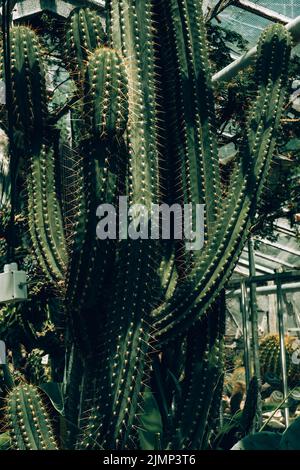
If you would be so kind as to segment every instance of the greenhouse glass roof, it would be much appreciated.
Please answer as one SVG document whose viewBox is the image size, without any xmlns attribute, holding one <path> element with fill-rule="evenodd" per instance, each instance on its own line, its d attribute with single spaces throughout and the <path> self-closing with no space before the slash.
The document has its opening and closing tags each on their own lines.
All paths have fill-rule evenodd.
<svg viewBox="0 0 300 470">
<path fill-rule="evenodd" d="M 249 41 L 249 45 L 252 46 L 256 43 L 261 32 L 271 21 L 237 7 L 233 6 L 228 6 L 219 16 L 223 24 L 223 25 L 241 34 Z M 300 15 L 300 0 L 252 0 L 252 3 L 272 10 L 292 19 Z"/>
<path fill-rule="evenodd" d="M 258 237 L 254 239 L 255 243 L 255 251 L 254 249 L 256 270 L 257 275 L 272 274 L 276 271 L 280 270 L 289 271 L 300 270 L 300 253 L 299 240 L 294 230 L 291 229 L 286 219 L 279 219 L 274 226 L 274 231 L 275 241 L 272 241 Z M 249 276 L 249 260 L 247 247 L 245 247 L 241 255 L 238 263 L 235 269 L 234 277 Z"/>
</svg>

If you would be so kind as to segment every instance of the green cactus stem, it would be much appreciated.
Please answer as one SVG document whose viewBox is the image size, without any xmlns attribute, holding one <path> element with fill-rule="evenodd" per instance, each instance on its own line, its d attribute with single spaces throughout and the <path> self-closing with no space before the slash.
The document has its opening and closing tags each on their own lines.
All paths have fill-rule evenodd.
<svg viewBox="0 0 300 470">
<path fill-rule="evenodd" d="M 213 240 L 202 249 L 201 258 L 185 281 L 177 289 L 171 299 L 158 309 L 153 312 L 154 326 L 157 331 L 157 338 L 160 343 L 167 341 L 206 311 L 210 303 L 215 299 L 230 275 L 245 241 L 255 213 L 256 202 L 260 195 L 270 164 L 274 149 L 276 132 L 280 123 L 280 119 L 287 88 L 287 72 L 291 47 L 291 40 L 288 32 L 282 27 L 277 24 L 267 29 L 260 40 L 256 73 L 259 80 L 257 98 L 249 115 L 247 145 L 243 150 L 232 184 L 232 191 L 223 202 L 222 217 L 215 227 Z"/>
<path fill-rule="evenodd" d="M 46 136 L 47 130 L 47 108 L 44 65 L 41 56 L 41 47 L 37 36 L 33 30 L 25 26 L 19 26 L 11 29 L 10 36 L 11 52 L 10 50 L 11 58 L 10 62 L 11 68 L 11 75 L 13 108 L 13 113 L 11 117 L 13 124 L 14 149 L 25 158 L 40 151 L 43 140 Z"/>
<path fill-rule="evenodd" d="M 11 438 L 12 448 L 16 450 L 57 450 L 57 447 L 49 417 L 45 407 L 43 404 L 37 388 L 31 385 L 21 385 L 12 389 L 9 394 L 7 400 L 7 413 L 8 427 Z"/>
<path fill-rule="evenodd" d="M 78 149 L 73 150 L 69 167 L 75 162 L 74 174 L 71 176 L 75 186 L 71 192 L 72 201 L 68 216 L 71 227 L 68 246 L 69 250 L 69 263 L 67 277 L 67 291 L 66 296 L 71 318 L 72 327 L 78 346 L 84 349 L 85 355 L 94 352 L 94 346 L 91 340 L 102 327 L 102 315 L 95 315 L 98 300 L 101 294 L 101 286 L 107 282 L 108 272 L 114 262 L 115 242 L 110 240 L 99 241 L 96 237 L 96 210 L 99 205 L 105 203 L 117 204 L 117 191 L 122 177 L 123 157 L 127 160 L 121 135 L 125 130 L 128 112 L 128 95 L 126 71 L 121 58 L 116 52 L 107 48 L 99 48 L 90 55 L 86 70 L 82 114 L 83 112 L 82 129 Z"/>
<path fill-rule="evenodd" d="M 194 449 L 203 448 L 203 441 L 206 429 L 207 421 L 215 411 L 211 408 L 214 403 L 213 399 L 215 393 L 219 390 L 218 385 L 222 381 L 223 373 L 223 338 L 225 330 L 225 299 L 223 294 L 219 301 L 215 303 L 213 308 L 207 312 L 207 316 L 203 319 L 198 321 L 189 331 L 187 338 L 187 346 L 185 372 L 185 376 L 182 385 L 182 394 L 175 417 L 174 428 L 173 449 L 179 449 L 185 448 Z M 210 393 L 206 392 L 210 389 Z"/>
<path fill-rule="evenodd" d="M 9 117 L 12 121 L 13 136 L 11 144 L 14 156 L 28 171 L 27 181 L 28 199 L 28 224 L 37 257 L 46 275 L 55 280 L 63 280 L 66 261 L 66 254 L 63 225 L 60 207 L 56 190 L 55 173 L 55 163 L 53 152 L 48 143 L 49 136 L 47 100 L 45 73 L 39 41 L 36 34 L 29 27 L 21 26 L 11 28 L 11 77 L 13 113 Z"/>
<path fill-rule="evenodd" d="M 105 45 L 106 41 L 106 37 L 101 20 L 101 18 L 97 11 L 91 8 L 75 8 L 69 17 L 66 32 L 66 43 L 67 49 L 66 64 L 73 73 L 74 78 L 77 80 L 82 80 L 89 53 L 100 47 Z"/>
<path fill-rule="evenodd" d="M 280 348 L 279 336 L 277 334 L 268 335 L 261 340 L 259 347 L 261 368 L 262 375 L 267 381 L 268 375 L 278 379 L 282 378 Z M 287 367 L 288 383 L 290 387 L 300 385 L 300 376 L 299 365 L 293 362 L 292 357 L 295 352 L 296 337 L 286 336 L 284 341 L 286 350 Z"/>
<path fill-rule="evenodd" d="M 116 136 L 122 136 L 125 132 L 128 120 L 128 81 L 126 71 L 123 60 L 116 51 L 108 48 L 100 48 L 90 55 L 86 70 L 85 82 L 84 111 L 90 121 L 90 130 L 91 136 L 99 136 L 99 138 L 113 138 Z"/>
<path fill-rule="evenodd" d="M 288 86 L 288 70 L 291 48 L 291 36 L 283 26 L 275 24 L 264 31 L 259 42 L 256 68 L 257 94 L 249 111 L 245 135 L 225 192 L 220 176 L 215 119 L 214 97 L 202 11 L 202 2 L 198 0 L 106 0 L 107 38 L 96 10 L 76 8 L 68 22 L 65 62 L 75 90 L 71 112 L 71 139 L 66 143 L 61 132 L 60 142 L 69 148 L 62 156 L 57 153 L 58 130 L 50 126 L 42 51 L 36 33 L 26 26 L 11 28 L 11 47 L 12 103 L 7 103 L 13 131 L 10 144 L 26 177 L 28 228 L 38 265 L 59 291 L 66 313 L 66 365 L 64 382 L 67 437 L 62 443 L 66 448 L 89 449 L 130 449 L 139 446 L 138 426 L 145 387 L 156 382 L 165 430 L 160 440 L 171 448 L 206 448 L 215 422 L 223 375 L 224 289 L 250 232 L 272 159 Z M 150 213 L 153 204 L 204 204 L 204 247 L 191 252 L 182 240 L 134 239 L 125 236 L 126 227 L 117 218 L 117 229 L 123 236 L 116 240 L 98 240 L 96 234 L 98 206 L 107 202 L 117 207 L 120 196 L 127 196 L 128 206 L 140 204 Z M 9 392 L 7 411 L 13 446 L 20 449 L 56 447 L 46 412 L 36 389 L 30 385 L 20 385 Z M 127 221 L 137 234 L 145 219 L 130 214 Z M 35 339 L 49 341 L 30 331 L 31 349 L 36 348 Z M 31 322 L 26 317 L 19 332 L 31 330 Z M 195 212 L 189 214 L 189 228 L 196 229 Z M 270 363 L 274 354 L 265 353 L 266 361 Z M 12 325 L 19 328 L 16 314 Z"/>
<path fill-rule="evenodd" d="M 98 447 L 124 447 L 130 435 L 130 431 L 137 417 L 137 409 L 145 376 L 144 371 L 149 361 L 147 354 L 152 330 L 147 320 L 155 298 L 155 290 L 150 287 L 151 279 L 155 274 L 156 264 L 157 242 L 152 240 L 141 240 L 133 241 L 129 239 L 118 242 L 115 287 L 118 295 L 111 299 L 104 331 L 109 332 L 103 337 L 102 350 L 102 366 L 97 376 L 102 377 L 96 392 L 97 398 L 81 448 Z M 156 97 L 155 58 L 153 33 L 155 26 L 151 2 L 143 0 L 137 4 L 133 1 L 108 2 L 108 45 L 122 54 L 126 63 L 129 86 L 129 117 L 125 139 L 128 149 L 128 163 L 126 187 L 128 198 L 128 204 L 142 204 L 150 211 L 152 203 L 159 203 L 158 159 L 159 155 L 158 130 L 159 125 L 155 103 Z"/>
</svg>

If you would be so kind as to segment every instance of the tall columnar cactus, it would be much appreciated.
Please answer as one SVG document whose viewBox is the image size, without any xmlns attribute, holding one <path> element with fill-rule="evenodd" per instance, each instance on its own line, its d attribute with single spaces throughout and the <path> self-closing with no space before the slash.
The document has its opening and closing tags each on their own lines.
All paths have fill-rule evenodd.
<svg viewBox="0 0 300 470">
<path fill-rule="evenodd" d="M 39 117 L 40 138 L 34 148 L 27 146 L 21 155 L 27 170 L 28 217 L 32 243 L 41 267 L 50 278 L 61 283 L 67 315 L 67 357 L 65 380 L 67 421 L 69 426 L 68 446 L 79 448 L 129 448 L 138 445 L 138 428 L 144 388 L 151 383 L 156 390 L 165 428 L 162 440 L 164 447 L 204 448 L 209 436 L 210 426 L 214 426 L 222 385 L 222 344 L 224 333 L 224 307 L 223 290 L 238 258 L 253 222 L 257 203 L 269 169 L 286 94 L 291 40 L 288 32 L 280 25 L 271 26 L 261 36 L 255 73 L 258 85 L 257 96 L 249 113 L 246 135 L 227 191 L 222 188 L 215 131 L 214 98 L 201 5 L 199 0 L 107 0 L 107 39 L 97 13 L 88 9 L 79 9 L 72 14 L 68 25 L 67 46 L 71 60 L 67 65 L 76 85 L 78 99 L 71 112 L 73 145 L 64 163 L 70 176 L 61 182 L 55 177 L 54 164 L 59 158 L 49 136 L 53 136 L 47 109 L 44 72 L 38 40 L 34 32 L 24 27 L 13 29 L 12 53 L 18 56 L 18 74 L 12 74 L 15 106 L 26 114 L 21 121 L 15 113 L 9 116 L 18 132 L 13 136 L 12 153 L 17 147 L 17 136 L 30 143 L 35 120 Z M 150 211 L 153 204 L 205 204 L 204 248 L 191 253 L 181 241 L 141 239 L 96 240 L 96 210 L 100 203 L 118 203 L 118 196 L 128 196 L 128 205 L 140 204 Z M 61 194 L 67 194 L 65 221 L 61 214 Z M 195 229 L 195 214 L 190 214 L 190 228 Z M 181 399 L 176 395 L 175 382 L 182 391 Z M 181 359 L 179 367 L 174 350 Z M 163 384 L 169 383 L 169 390 L 164 390 Z"/>
</svg>

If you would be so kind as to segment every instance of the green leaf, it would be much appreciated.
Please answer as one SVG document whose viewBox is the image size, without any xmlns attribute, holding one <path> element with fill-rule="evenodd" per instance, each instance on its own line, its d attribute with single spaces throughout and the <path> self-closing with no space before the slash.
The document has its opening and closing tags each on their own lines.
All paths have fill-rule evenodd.
<svg viewBox="0 0 300 470">
<path fill-rule="evenodd" d="M 62 384 L 60 383 L 52 382 L 50 382 L 39 385 L 39 387 L 49 398 L 57 412 L 62 415 L 64 414 L 64 402 L 62 390 Z"/>
<path fill-rule="evenodd" d="M 300 139 L 296 138 L 292 138 L 294 139 L 290 139 L 288 143 L 286 144 L 285 149 L 287 151 L 295 151 L 300 150 Z"/>
<path fill-rule="evenodd" d="M 139 435 L 140 445 L 142 450 L 158 450 L 161 435 L 163 430 L 162 421 L 158 405 L 154 396 L 150 390 L 146 390 L 143 395 L 143 406 L 144 412 L 141 416 L 141 425 L 142 429 L 139 430 Z"/>
<path fill-rule="evenodd" d="M 10 438 L 9 433 L 3 433 L 1 434 L 0 435 L 0 451 L 7 450 L 10 448 Z"/>
<path fill-rule="evenodd" d="M 237 443 L 231 450 L 279 450 L 280 447 L 281 435 L 276 433 L 270 432 L 260 432 L 252 435 L 247 436 Z"/>
<path fill-rule="evenodd" d="M 280 446 L 280 450 L 300 450 L 300 417 L 298 417 L 287 429 L 283 434 L 281 439 Z"/>
</svg>

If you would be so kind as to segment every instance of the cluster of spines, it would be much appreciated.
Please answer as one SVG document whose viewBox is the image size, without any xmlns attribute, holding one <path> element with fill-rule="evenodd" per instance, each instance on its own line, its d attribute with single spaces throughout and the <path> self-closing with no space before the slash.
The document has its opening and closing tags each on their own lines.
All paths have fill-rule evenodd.
<svg viewBox="0 0 300 470">
<path fill-rule="evenodd" d="M 57 447 L 49 416 L 43 403 L 38 390 L 35 386 L 25 384 L 13 388 L 8 395 L 6 405 L 7 426 L 11 436 L 11 440 L 12 448 L 16 450 L 57 450 Z"/>
<path fill-rule="evenodd" d="M 79 82 L 83 80 L 84 72 L 89 54 L 96 49 L 105 45 L 106 41 L 106 36 L 103 27 L 100 14 L 96 10 L 89 8 L 76 8 L 70 15 L 66 32 L 66 43 L 68 55 L 66 58 L 66 62 L 71 71 L 74 78 Z"/>
<path fill-rule="evenodd" d="M 205 439 L 207 430 L 207 421 L 215 416 L 215 410 L 211 408 L 214 403 L 213 399 L 215 394 L 219 394 L 220 389 L 219 384 L 222 384 L 223 350 L 223 337 L 225 329 L 225 309 L 224 292 L 219 301 L 207 312 L 207 316 L 196 323 L 189 331 L 187 337 L 187 343 L 185 373 L 182 383 L 182 395 L 175 416 L 173 441 L 172 445 L 174 449 L 179 448 L 202 449 L 205 443 Z"/>
<path fill-rule="evenodd" d="M 102 47 L 97 49 L 89 57 L 88 63 L 86 67 L 85 78 L 84 111 L 86 118 L 90 123 L 90 136 L 98 137 L 102 139 L 119 137 L 123 135 L 127 127 L 128 115 L 128 82 L 126 70 L 123 60 L 117 52 L 111 49 Z"/>
<path fill-rule="evenodd" d="M 28 216 L 28 225 L 37 257 L 46 275 L 55 280 L 62 280 L 66 262 L 66 253 L 64 239 L 64 232 L 59 202 L 56 192 L 56 185 L 54 173 L 54 159 L 52 151 L 48 146 L 49 133 L 45 71 L 41 54 L 41 47 L 35 32 L 25 26 L 11 28 L 11 49 L 10 54 L 12 106 L 8 107 L 8 118 L 11 122 L 12 134 L 11 150 L 16 172 L 20 162 L 27 170 Z"/>
<path fill-rule="evenodd" d="M 259 346 L 261 370 L 262 375 L 266 381 L 272 376 L 276 379 L 282 378 L 281 359 L 280 345 L 279 336 L 276 334 L 271 334 L 262 339 Z M 293 363 L 292 356 L 295 353 L 294 346 L 296 339 L 295 337 L 287 336 L 285 338 L 285 346 L 287 365 L 288 384 L 291 386 L 300 384 L 300 373 L 299 364 Z"/>
<path fill-rule="evenodd" d="M 46 137 L 47 119 L 47 98 L 45 84 L 45 72 L 43 62 L 41 58 L 41 47 L 37 37 L 33 30 L 25 26 L 18 26 L 11 29 L 10 40 L 10 59 L 11 75 L 12 115 L 8 118 L 12 120 L 14 142 L 13 146 L 17 152 L 21 152 L 23 157 L 39 151 L 42 140 Z"/>
</svg>

